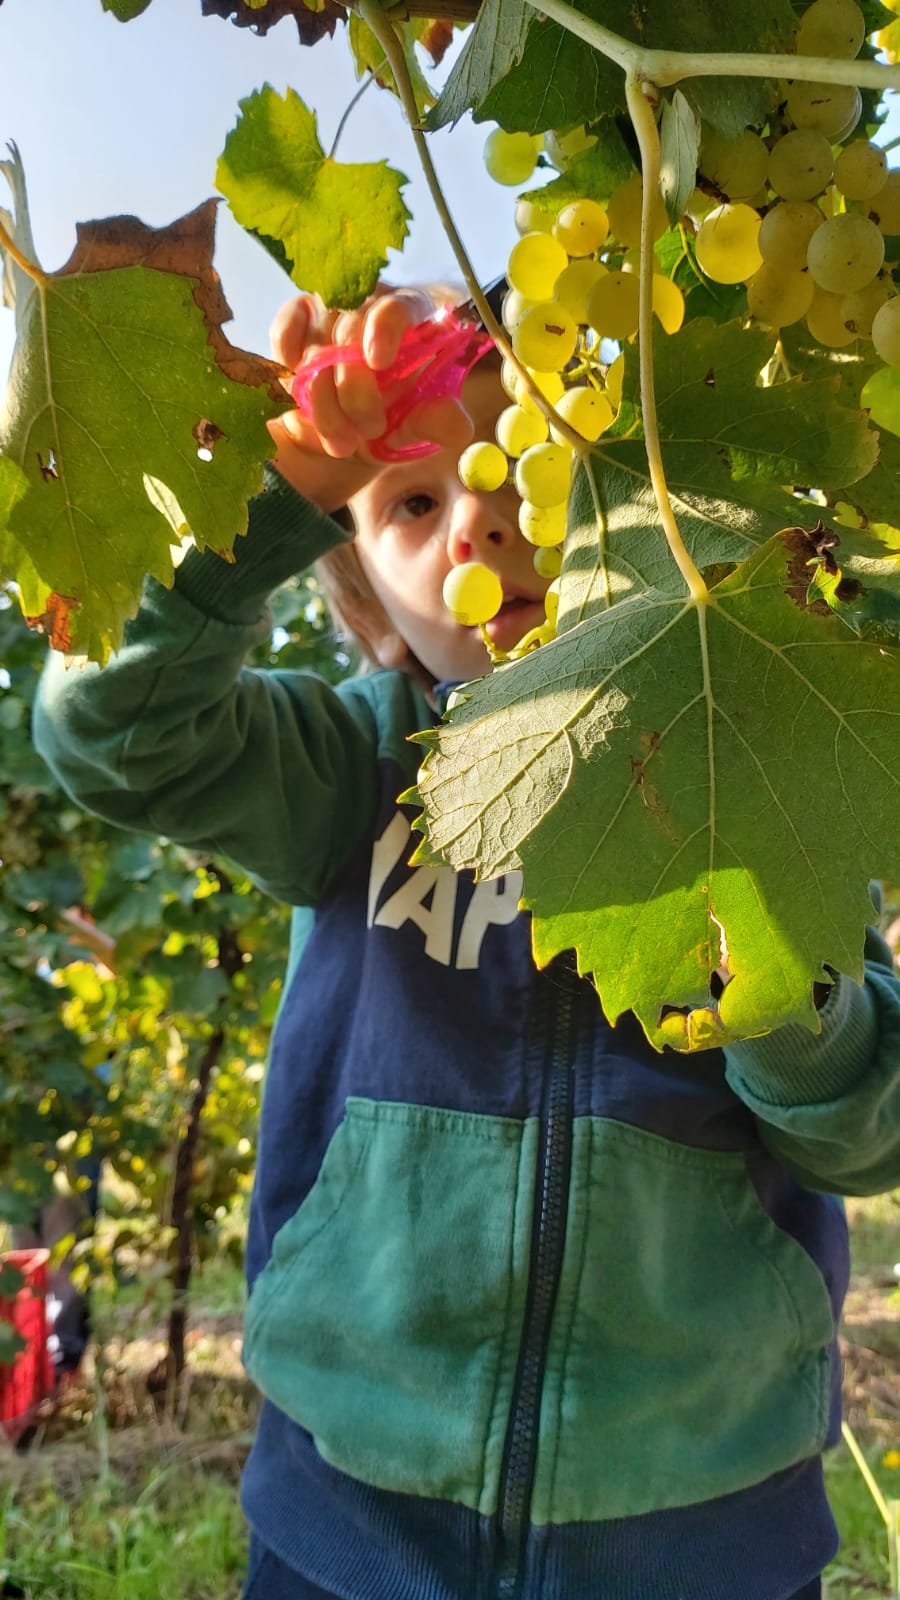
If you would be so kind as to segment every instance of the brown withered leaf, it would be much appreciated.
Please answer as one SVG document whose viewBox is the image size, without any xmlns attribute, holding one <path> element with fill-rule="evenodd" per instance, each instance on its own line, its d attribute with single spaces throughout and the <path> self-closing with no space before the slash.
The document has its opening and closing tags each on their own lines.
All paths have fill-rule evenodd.
<svg viewBox="0 0 900 1600">
<path fill-rule="evenodd" d="M 280 383 L 285 371 L 269 359 L 231 345 L 220 326 L 234 316 L 222 291 L 220 278 L 212 266 L 216 214 L 220 201 L 211 198 L 165 228 L 152 228 L 134 216 L 125 215 L 78 224 L 76 228 L 76 245 L 69 259 L 56 275 L 60 278 L 137 266 L 197 280 L 192 295 L 206 322 L 209 340 L 221 371 L 233 381 L 256 387 L 265 384 L 274 399 L 284 399 Z"/>
<path fill-rule="evenodd" d="M 325 0 L 321 8 L 313 10 L 301 0 L 266 0 L 266 4 L 253 6 L 246 4 L 244 0 L 202 0 L 202 15 L 217 16 L 230 21 L 238 27 L 250 28 L 263 37 L 271 27 L 287 17 L 293 17 L 302 45 L 314 45 L 321 37 L 333 35 L 338 22 L 346 23 L 348 15 L 347 9 L 331 0 Z"/>
</svg>

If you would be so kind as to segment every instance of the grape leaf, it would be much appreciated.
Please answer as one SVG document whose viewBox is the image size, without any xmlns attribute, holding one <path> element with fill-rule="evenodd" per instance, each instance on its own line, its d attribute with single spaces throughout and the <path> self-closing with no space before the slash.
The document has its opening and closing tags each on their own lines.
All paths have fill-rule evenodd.
<svg viewBox="0 0 900 1600">
<path fill-rule="evenodd" d="M 592 198 L 602 203 L 609 199 L 610 194 L 636 170 L 635 163 L 615 119 L 603 118 L 589 130 L 597 138 L 595 145 L 571 158 L 562 174 L 541 187 L 525 191 L 521 196 L 541 209 L 556 213 L 567 201 L 582 198 Z"/>
<path fill-rule="evenodd" d="M 669 489 L 684 539 L 698 567 L 740 561 L 780 528 L 798 522 L 804 510 L 790 492 L 795 486 L 814 484 L 823 489 L 852 482 L 872 470 L 878 441 L 859 412 L 840 405 L 840 379 L 832 374 L 760 388 L 757 376 L 771 354 L 771 335 L 698 318 L 670 337 L 658 331 L 655 337 L 657 417 Z M 568 627 L 640 588 L 680 582 L 658 532 L 658 515 L 640 428 L 637 350 L 627 352 L 622 404 L 615 429 L 601 438 L 575 480 L 564 562 L 559 628 Z M 841 529 L 845 544 L 852 535 Z"/>
<path fill-rule="evenodd" d="M 434 129 L 456 121 L 470 108 L 476 120 L 493 119 L 510 131 L 539 132 L 587 123 L 625 108 L 624 77 L 620 68 L 569 32 L 518 0 L 487 0 L 426 125 Z M 577 9 L 622 37 L 653 47 L 708 53 L 725 50 L 770 50 L 790 46 L 796 22 L 789 0 L 750 0 L 740 7 L 723 8 L 718 0 L 682 0 L 651 11 L 633 6 L 630 0 L 582 0 Z M 703 121 L 734 136 L 746 126 L 767 120 L 771 88 L 762 80 L 720 78 L 687 81 L 683 91 Z"/>
<path fill-rule="evenodd" d="M 17 340 L 0 425 L 0 449 L 23 473 L 29 487 L 11 508 L 2 552 L 16 562 L 4 575 L 18 579 L 27 616 L 50 616 L 50 630 L 74 651 L 102 660 L 120 643 L 125 620 L 135 612 L 146 573 L 170 583 L 173 569 L 170 545 L 184 534 L 225 554 L 247 523 L 247 499 L 262 486 L 262 462 L 274 452 L 265 422 L 289 405 L 274 364 L 230 346 L 220 328 L 230 314 L 211 265 L 216 201 L 210 201 L 167 229 L 153 230 L 131 217 L 80 225 L 75 252 L 60 272 L 31 279 L 17 269 Z"/>
<path fill-rule="evenodd" d="M 900 435 L 900 369 L 892 366 L 882 366 L 875 371 L 864 385 L 861 396 L 861 405 L 866 408 L 875 423 L 896 435 Z"/>
<path fill-rule="evenodd" d="M 443 727 L 417 736 L 429 750 L 418 780 L 424 838 L 416 859 L 472 869 L 485 879 L 521 867 L 525 902 L 534 911 L 533 944 L 539 966 L 573 946 L 581 973 L 591 974 L 610 1022 L 633 1010 L 656 1047 L 704 1048 L 794 1022 L 817 1029 L 812 984 L 826 977 L 825 966 L 860 977 L 870 878 L 900 872 L 900 839 L 876 820 L 896 815 L 900 798 L 900 680 L 898 651 L 858 640 L 822 605 L 807 605 L 808 543 L 802 531 L 791 528 L 770 539 L 697 606 L 667 587 L 635 594 L 462 692 Z M 711 996 L 711 975 L 724 964 L 731 977 L 717 1002 Z"/>
<path fill-rule="evenodd" d="M 695 185 L 700 143 L 700 125 L 695 112 L 681 91 L 676 89 L 672 98 L 664 102 L 661 120 L 660 183 L 670 221 L 676 225 L 684 213 L 690 195 Z"/>
<path fill-rule="evenodd" d="M 370 71 L 379 85 L 397 95 L 393 73 L 387 62 L 383 47 L 372 31 L 357 13 L 350 13 L 348 30 L 349 44 L 355 61 L 357 76 L 361 78 Z M 417 19 L 398 24 L 398 40 L 402 47 L 418 111 L 422 115 L 435 101 L 436 97 L 426 80 L 415 52 L 415 45 L 421 42 L 433 25 L 428 19 Z"/>
<path fill-rule="evenodd" d="M 202 0 L 202 14 L 230 20 L 238 27 L 248 27 L 261 36 L 285 17 L 292 16 L 296 24 L 301 43 L 308 46 L 314 44 L 324 35 L 333 36 L 338 21 L 347 22 L 347 10 L 335 0 L 320 0 L 314 5 L 307 4 L 305 0 L 263 0 L 262 4 L 247 0 Z"/>
<path fill-rule="evenodd" d="M 102 0 L 103 11 L 110 13 L 120 21 L 124 22 L 134 19 L 143 13 L 149 6 L 151 0 Z"/>
<path fill-rule="evenodd" d="M 390 248 L 401 248 L 410 215 L 399 192 L 408 180 L 384 162 L 360 164 L 338 163 L 324 153 L 317 135 L 316 117 L 292 89 L 283 98 L 268 85 L 240 102 L 241 116 L 228 138 L 217 168 L 217 185 L 239 223 L 255 235 L 284 264 L 286 258 L 293 281 L 301 288 L 319 293 L 328 306 L 351 308 L 360 304 L 374 289 Z"/>
<path fill-rule="evenodd" d="M 480 106 L 496 82 L 500 81 L 521 59 L 533 19 L 531 8 L 512 0 L 482 0 L 474 25 L 452 70 L 437 103 L 425 120 L 425 127 L 432 131 L 456 122 L 472 108 Z"/>
</svg>

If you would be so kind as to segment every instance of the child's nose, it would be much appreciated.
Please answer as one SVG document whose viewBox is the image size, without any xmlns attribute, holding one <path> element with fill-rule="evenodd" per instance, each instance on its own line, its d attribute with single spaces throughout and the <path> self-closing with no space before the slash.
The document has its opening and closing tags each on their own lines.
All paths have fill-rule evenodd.
<svg viewBox="0 0 900 1600">
<path fill-rule="evenodd" d="M 496 495 L 467 492 L 461 494 L 456 502 L 447 544 L 449 558 L 455 566 L 474 559 L 490 562 L 491 554 L 511 543 L 516 536 L 512 525 L 501 509 Z"/>
</svg>

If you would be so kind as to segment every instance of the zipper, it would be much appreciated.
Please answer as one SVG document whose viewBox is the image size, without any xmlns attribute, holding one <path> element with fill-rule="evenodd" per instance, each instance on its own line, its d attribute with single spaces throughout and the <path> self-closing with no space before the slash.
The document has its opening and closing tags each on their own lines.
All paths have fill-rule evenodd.
<svg viewBox="0 0 900 1600">
<path fill-rule="evenodd" d="M 569 1200 L 574 1099 L 573 1047 L 575 1039 L 575 1002 L 580 983 L 571 967 L 558 961 L 552 968 L 552 976 L 541 980 L 534 1015 L 535 1038 L 541 1042 L 544 1077 L 529 1273 L 523 1327 L 500 1476 L 497 1523 L 497 1558 L 493 1590 L 496 1600 L 518 1600 L 523 1582 L 531 1496 L 536 1465 L 541 1401 L 547 1349 L 564 1254 Z"/>
</svg>

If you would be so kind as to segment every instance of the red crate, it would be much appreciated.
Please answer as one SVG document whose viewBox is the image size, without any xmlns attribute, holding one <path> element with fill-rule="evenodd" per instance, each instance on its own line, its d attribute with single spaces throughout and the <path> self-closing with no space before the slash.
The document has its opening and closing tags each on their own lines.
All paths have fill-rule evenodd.
<svg viewBox="0 0 900 1600">
<path fill-rule="evenodd" d="M 26 1343 L 11 1364 L 0 1364 L 0 1428 L 13 1443 L 24 1432 L 41 1401 L 53 1393 L 55 1384 L 53 1362 L 47 1346 L 48 1324 L 47 1315 L 48 1264 L 50 1252 L 46 1249 L 37 1248 L 0 1253 L 0 1264 L 13 1266 L 22 1274 L 23 1284 L 12 1298 L 0 1298 L 0 1318 L 10 1324 Z"/>
</svg>

